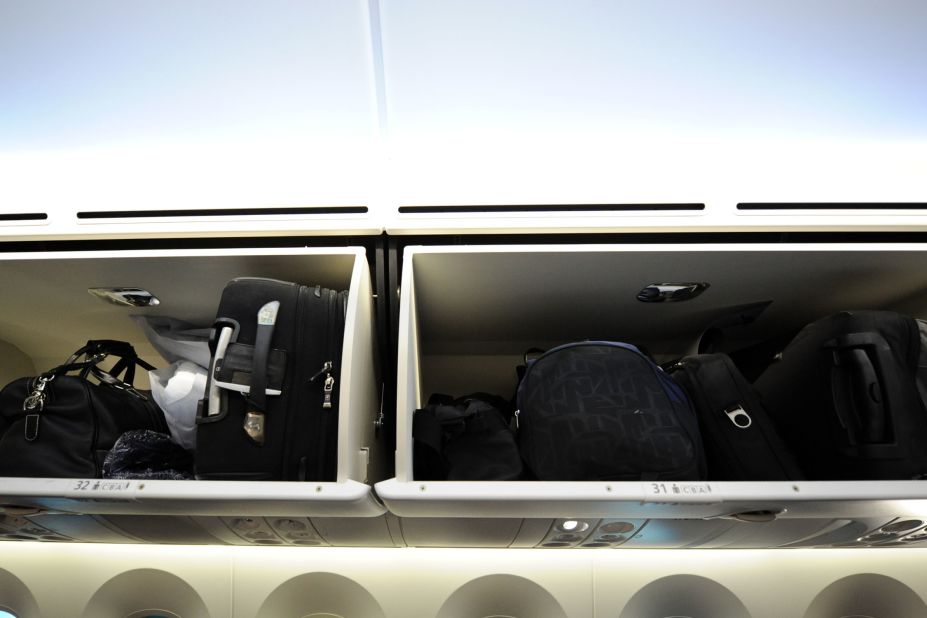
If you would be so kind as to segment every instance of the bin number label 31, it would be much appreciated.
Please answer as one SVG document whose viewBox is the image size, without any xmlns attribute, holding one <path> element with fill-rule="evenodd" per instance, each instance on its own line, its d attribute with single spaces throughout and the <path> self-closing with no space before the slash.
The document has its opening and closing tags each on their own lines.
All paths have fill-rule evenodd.
<svg viewBox="0 0 927 618">
<path fill-rule="evenodd" d="M 684 496 L 707 495 L 713 494 L 711 484 L 705 483 L 674 483 L 654 482 L 647 484 L 648 489 L 647 493 L 654 495 L 667 496 Z"/>
</svg>

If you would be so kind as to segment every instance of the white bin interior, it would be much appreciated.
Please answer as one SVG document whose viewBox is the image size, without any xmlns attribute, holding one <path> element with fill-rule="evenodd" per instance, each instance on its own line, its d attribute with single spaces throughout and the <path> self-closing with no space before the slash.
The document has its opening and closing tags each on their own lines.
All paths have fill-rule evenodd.
<svg viewBox="0 0 927 618">
<path fill-rule="evenodd" d="M 175 513 L 191 515 L 378 515 L 383 512 L 366 483 L 378 479 L 383 469 L 374 434 L 374 422 L 380 405 L 375 363 L 373 303 L 369 269 L 363 248 L 204 249 L 200 250 L 12 253 L 0 254 L 0 278 L 5 290 L 0 312 L 0 374 L 5 382 L 58 366 L 89 339 L 114 339 L 130 341 L 142 357 L 157 367 L 166 366 L 132 315 L 169 316 L 203 328 L 212 325 L 223 287 L 228 280 L 242 276 L 266 277 L 349 291 L 340 386 L 337 481 L 322 483 L 207 481 L 162 481 L 130 482 L 115 488 L 88 491 L 71 480 L 0 478 L 0 504 L 35 505 L 83 513 Z M 136 287 L 151 291 L 161 302 L 156 306 L 141 308 L 115 305 L 87 293 L 89 287 Z"/>
<path fill-rule="evenodd" d="M 920 481 L 866 482 L 742 482 L 680 483 L 679 495 L 641 482 L 416 482 L 413 476 L 411 422 L 413 413 L 435 391 L 459 396 L 479 390 L 512 397 L 516 384 L 515 369 L 527 349 L 587 339 L 628 341 L 644 347 L 661 362 L 695 352 L 701 334 L 712 322 L 744 305 L 772 301 L 751 325 L 727 329 L 726 347 L 731 350 L 796 330 L 819 316 L 846 309 L 894 309 L 919 317 L 927 317 L 927 286 L 922 275 L 927 267 L 927 245 L 913 244 L 703 244 L 637 245 L 463 246 L 406 248 L 403 265 L 398 367 L 396 477 L 376 486 L 391 512 L 407 517 L 541 517 L 712 518 L 763 509 L 785 518 L 833 518 L 835 528 L 856 519 L 927 515 L 927 487 Z M 704 282 L 711 285 L 703 294 L 686 302 L 642 303 L 635 296 L 649 283 Z M 792 534 L 788 542 L 799 542 L 801 535 Z"/>
</svg>

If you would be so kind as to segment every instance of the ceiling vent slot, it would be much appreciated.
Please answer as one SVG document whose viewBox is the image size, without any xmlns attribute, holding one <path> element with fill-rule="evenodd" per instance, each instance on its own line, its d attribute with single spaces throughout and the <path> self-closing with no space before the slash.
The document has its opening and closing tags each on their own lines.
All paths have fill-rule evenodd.
<svg viewBox="0 0 927 618">
<path fill-rule="evenodd" d="M 887 202 L 796 202 L 771 203 L 753 202 L 749 203 L 739 203 L 736 209 L 747 211 L 772 211 L 795 210 L 922 210 L 927 210 L 927 202 L 901 202 L 897 203 Z"/>
<path fill-rule="evenodd" d="M 400 206 L 398 210 L 400 214 L 465 213 L 511 213 L 586 212 L 652 212 L 675 211 L 702 211 L 706 206 L 702 203 L 679 203 L 677 204 L 553 204 L 531 205 L 430 205 Z"/>
<path fill-rule="evenodd" d="M 0 213 L 0 222 L 17 221 L 43 221 L 48 219 L 48 215 L 45 213 Z"/>
<path fill-rule="evenodd" d="M 147 210 L 105 211 L 83 211 L 77 213 L 77 218 L 84 220 L 138 218 L 150 219 L 155 218 L 200 218 L 258 216 L 287 216 L 365 214 L 369 209 L 365 206 L 321 206 L 319 207 L 285 207 L 261 208 L 195 209 Z"/>
</svg>

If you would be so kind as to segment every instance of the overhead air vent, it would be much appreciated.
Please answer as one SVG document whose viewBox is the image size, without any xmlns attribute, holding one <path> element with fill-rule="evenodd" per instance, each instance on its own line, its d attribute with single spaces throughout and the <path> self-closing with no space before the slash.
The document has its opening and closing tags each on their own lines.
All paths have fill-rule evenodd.
<svg viewBox="0 0 927 618">
<path fill-rule="evenodd" d="M 654 283 L 650 284 L 641 290 L 637 295 L 637 300 L 648 303 L 663 302 L 678 302 L 692 299 L 699 295 L 711 285 L 706 282 L 695 282 L 693 283 Z"/>
<path fill-rule="evenodd" d="M 92 295 L 117 305 L 135 307 L 143 307 L 156 306 L 160 304 L 160 300 L 150 292 L 141 288 L 129 287 L 117 287 L 115 288 L 88 288 L 88 292 Z"/>
</svg>

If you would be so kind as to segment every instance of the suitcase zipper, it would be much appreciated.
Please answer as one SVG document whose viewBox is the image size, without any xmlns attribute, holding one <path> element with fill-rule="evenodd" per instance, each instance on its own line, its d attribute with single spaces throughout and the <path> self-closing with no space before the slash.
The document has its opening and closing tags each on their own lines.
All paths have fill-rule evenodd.
<svg viewBox="0 0 927 618">
<path fill-rule="evenodd" d="M 326 325 L 328 338 L 327 347 L 325 351 L 331 360 L 326 361 L 323 367 L 325 378 L 323 385 L 322 412 L 320 420 L 320 430 L 318 438 L 320 446 L 319 451 L 318 469 L 322 478 L 327 478 L 329 453 L 333 446 L 331 442 L 337 445 L 337 438 L 333 441 L 328 439 L 329 427 L 331 423 L 331 417 L 335 412 L 332 399 L 335 380 L 332 374 L 335 370 L 335 352 L 334 348 L 336 339 L 336 309 L 338 293 L 330 288 L 327 292 L 327 320 Z"/>
<path fill-rule="evenodd" d="M 323 398 L 322 409 L 332 409 L 332 396 L 335 379 L 331 373 L 333 370 L 333 361 L 329 360 L 324 362 L 321 369 L 309 379 L 309 382 L 314 382 L 325 373 L 326 378 L 323 382 Z"/>
</svg>

